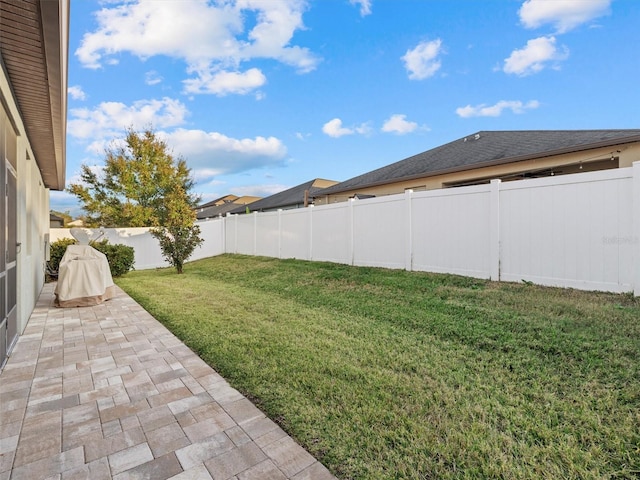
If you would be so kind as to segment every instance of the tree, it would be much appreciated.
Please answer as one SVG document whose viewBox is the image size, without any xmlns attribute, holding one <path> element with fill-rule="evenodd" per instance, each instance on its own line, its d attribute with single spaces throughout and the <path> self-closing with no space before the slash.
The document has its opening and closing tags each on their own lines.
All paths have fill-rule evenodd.
<svg viewBox="0 0 640 480">
<path fill-rule="evenodd" d="M 165 209 L 164 198 L 171 192 L 178 190 L 183 193 L 183 201 L 194 208 L 200 199 L 189 193 L 194 184 L 185 161 L 172 155 L 166 143 L 158 138 L 152 129 L 146 129 L 140 134 L 130 128 L 126 132 L 125 143 L 107 148 L 104 168 L 99 172 L 84 164 L 81 168 L 81 182 L 69 186 L 68 191 L 78 197 L 85 212 L 88 226 L 123 227 L 141 227 L 160 226 Z"/>
<path fill-rule="evenodd" d="M 86 214 L 86 226 L 123 227 L 152 227 L 151 232 L 159 241 L 163 255 L 180 274 L 184 263 L 203 240 L 199 237 L 200 229 L 195 223 L 196 217 L 194 209 L 199 201 L 199 197 L 190 193 L 194 183 L 184 159 L 174 157 L 165 142 L 158 138 L 152 128 L 147 128 L 141 134 L 129 127 L 123 144 L 114 145 L 106 150 L 104 169 L 97 171 L 83 164 L 81 168 L 81 182 L 69 186 L 68 191 L 79 199 Z"/>
<path fill-rule="evenodd" d="M 189 258 L 193 252 L 204 240 L 200 237 L 200 227 L 194 224 L 195 212 L 184 200 L 184 192 L 177 190 L 165 196 L 163 220 L 160 226 L 151 229 L 151 233 L 159 242 L 163 257 L 174 267 L 179 274 L 183 273 L 183 267 L 185 260 Z"/>
</svg>

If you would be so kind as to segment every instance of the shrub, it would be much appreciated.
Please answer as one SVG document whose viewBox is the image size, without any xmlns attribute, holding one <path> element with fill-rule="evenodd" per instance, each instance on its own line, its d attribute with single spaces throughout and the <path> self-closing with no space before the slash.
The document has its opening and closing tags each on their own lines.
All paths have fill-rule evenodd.
<svg viewBox="0 0 640 480">
<path fill-rule="evenodd" d="M 182 274 L 185 261 L 189 258 L 195 249 L 197 247 L 203 243 L 203 239 L 199 236 L 201 228 L 197 225 L 185 226 L 178 226 L 174 225 L 168 228 L 166 227 L 157 227 L 151 230 L 151 235 L 155 237 L 159 242 L 161 250 L 163 256 L 171 265 L 175 267 L 178 274 Z"/>
<path fill-rule="evenodd" d="M 133 269 L 134 259 L 134 248 L 125 245 L 119 244 L 112 245 L 106 240 L 94 242 L 90 242 L 91 246 L 106 255 L 109 265 L 111 274 L 114 278 L 123 275 Z M 50 248 L 50 259 L 49 263 L 51 268 L 56 271 L 59 269 L 59 264 L 65 252 L 68 245 L 72 245 L 77 243 L 75 239 L 64 238 L 51 243 Z"/>
<path fill-rule="evenodd" d="M 107 258 L 112 276 L 117 277 L 125 274 L 129 271 L 133 269 L 134 259 L 134 248 L 132 247 L 121 244 L 117 244 L 113 245 L 108 243 L 108 240 L 105 239 L 97 242 L 90 242 L 91 246 L 100 252 L 104 253 Z"/>
<path fill-rule="evenodd" d="M 68 245 L 72 245 L 77 243 L 75 239 L 71 238 L 64 238 L 53 242 L 50 245 L 50 259 L 49 264 L 52 270 L 58 271 L 60 262 L 65 252 Z"/>
</svg>

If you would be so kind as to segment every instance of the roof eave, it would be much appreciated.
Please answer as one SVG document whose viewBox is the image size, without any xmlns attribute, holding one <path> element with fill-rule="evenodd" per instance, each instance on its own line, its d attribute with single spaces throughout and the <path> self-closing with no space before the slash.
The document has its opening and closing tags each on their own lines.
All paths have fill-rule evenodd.
<svg viewBox="0 0 640 480">
<path fill-rule="evenodd" d="M 530 160 L 537 159 L 595 149 L 637 142 L 640 142 L 640 135 L 632 135 L 632 136 L 596 142 L 579 146 L 575 146 L 541 152 L 538 153 L 504 158 L 487 162 L 478 163 L 445 169 L 436 170 L 408 176 L 394 178 L 391 180 L 385 180 L 352 186 L 337 190 L 333 190 L 332 186 L 324 190 L 332 190 L 328 192 L 320 191 L 315 194 L 313 198 L 329 195 L 339 194 L 365 188 L 370 188 L 379 186 L 431 177 L 471 170 Z"/>
<path fill-rule="evenodd" d="M 4 69 L 9 79 L 10 86 L 31 150 L 39 169 L 45 186 L 55 190 L 63 190 L 65 185 L 66 153 L 67 86 L 70 0 L 22 0 L 18 2 L 1 2 L 2 10 L 7 16 L 0 15 L 2 33 L 12 40 L 4 42 L 0 39 Z M 34 40 L 29 43 L 15 40 L 26 36 Z M 29 65 L 29 76 L 24 75 L 25 65 Z"/>
<path fill-rule="evenodd" d="M 70 0 L 60 0 L 60 2 L 53 2 L 49 0 L 40 0 L 48 77 L 49 91 L 51 102 L 51 116 L 53 128 L 52 132 L 55 149 L 54 159 L 56 171 L 55 182 L 46 186 L 55 190 L 61 190 L 65 188 L 66 165 L 66 136 L 67 114 L 67 92 L 69 33 L 69 19 Z"/>
</svg>

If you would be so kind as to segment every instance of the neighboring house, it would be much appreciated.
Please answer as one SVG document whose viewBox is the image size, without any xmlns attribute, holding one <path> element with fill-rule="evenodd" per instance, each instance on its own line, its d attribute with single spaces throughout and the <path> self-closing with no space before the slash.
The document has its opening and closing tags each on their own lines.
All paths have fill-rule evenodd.
<svg viewBox="0 0 640 480">
<path fill-rule="evenodd" d="M 330 180 L 316 178 L 305 183 L 254 202 L 249 207 L 250 212 L 261 212 L 291 209 L 299 208 L 303 208 L 313 203 L 312 198 L 319 192 L 326 188 L 337 184 L 338 182 Z M 240 209 L 231 210 L 230 214 L 236 214 L 246 213 L 246 209 Z"/>
<path fill-rule="evenodd" d="M 82 219 L 78 219 L 73 221 L 68 222 L 67 226 L 71 228 L 72 227 L 84 227 L 84 222 Z"/>
<path fill-rule="evenodd" d="M 197 212 L 201 212 L 204 209 L 209 207 L 222 205 L 222 204 L 235 201 L 238 197 L 232 194 L 229 194 L 218 198 L 214 200 L 198 206 L 196 209 Z"/>
<path fill-rule="evenodd" d="M 318 193 L 315 199 L 317 205 L 345 201 L 349 198 L 398 194 L 410 189 L 416 191 L 486 183 L 493 179 L 506 181 L 624 167 L 630 167 L 633 161 L 640 160 L 640 129 L 630 130 L 550 130 L 528 131 L 481 131 L 340 183 Z"/>
<path fill-rule="evenodd" d="M 63 228 L 65 219 L 63 217 L 50 213 L 49 216 L 49 227 L 52 228 Z"/>
<path fill-rule="evenodd" d="M 257 201 L 262 197 L 247 196 L 237 197 L 233 195 L 229 195 L 225 197 L 220 197 L 224 199 L 222 203 L 215 204 L 207 206 L 198 207 L 196 216 L 198 220 L 202 220 L 212 218 L 223 216 L 235 209 L 239 208 L 244 210 L 249 205 Z"/>
<path fill-rule="evenodd" d="M 68 38 L 70 0 L 0 0 L 0 151 L 3 164 L 0 170 L 0 223 L 3 229 L 0 240 L 0 366 L 4 363 L 13 345 L 24 328 L 35 306 L 45 279 L 45 254 L 49 228 L 49 189 L 62 190 L 65 184 Z"/>
</svg>

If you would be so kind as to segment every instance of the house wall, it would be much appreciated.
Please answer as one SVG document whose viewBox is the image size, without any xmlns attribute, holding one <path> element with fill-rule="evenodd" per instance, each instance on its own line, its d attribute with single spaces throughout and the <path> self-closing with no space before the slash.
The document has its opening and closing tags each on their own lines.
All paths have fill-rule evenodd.
<svg viewBox="0 0 640 480">
<path fill-rule="evenodd" d="M 518 282 L 525 280 L 544 285 L 640 294 L 640 161 L 627 168 L 508 182 L 493 180 L 490 184 L 416 192 L 408 191 L 401 194 L 302 209 L 228 216 L 199 223 L 205 243 L 190 260 L 227 253 L 265 256 L 455 274 L 480 278 Z M 159 252 L 156 241 L 146 232 L 135 246 L 136 269 L 162 267 L 160 256 L 151 258 L 151 251 Z M 126 243 L 139 229 L 110 229 L 107 235 L 111 243 Z M 52 240 L 68 234 L 68 229 L 54 229 Z"/>
<path fill-rule="evenodd" d="M 18 255 L 18 327 L 20 333 L 24 330 L 30 315 L 34 308 L 43 285 L 45 277 L 45 236 L 49 230 L 49 192 L 44 186 L 40 171 L 33 158 L 26 136 L 22 135 L 18 140 L 18 167 L 17 171 L 18 187 L 18 201 L 17 205 L 18 215 L 18 242 L 21 244 Z"/>
<path fill-rule="evenodd" d="M 44 282 L 45 248 L 45 236 L 49 228 L 49 196 L 33 154 L 20 114 L 9 85 L 9 81 L 3 69 L 0 69 L 0 107 L 3 111 L 2 120 L 6 128 L 15 135 L 15 141 L 7 141 L 7 146 L 15 160 L 17 193 L 16 198 L 17 223 L 16 240 L 20 245 L 17 251 L 17 322 L 18 334 L 22 333 L 36 302 Z"/>
<path fill-rule="evenodd" d="M 640 144 L 632 144 L 588 150 L 583 152 L 560 155 L 512 163 L 508 164 L 449 173 L 440 175 L 426 176 L 421 178 L 350 190 L 317 198 L 314 201 L 315 205 L 323 205 L 345 201 L 357 194 L 381 196 L 399 194 L 410 188 L 415 191 L 439 189 L 446 187 L 451 184 L 478 181 L 488 181 L 493 178 L 497 178 L 512 174 L 549 169 L 554 167 L 566 174 L 592 171 L 610 168 L 623 168 L 630 167 L 633 162 L 640 160 Z M 614 161 L 610 160 L 613 155 Z"/>
</svg>

